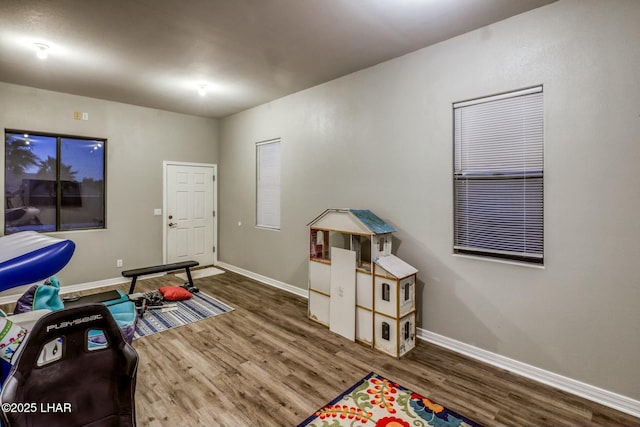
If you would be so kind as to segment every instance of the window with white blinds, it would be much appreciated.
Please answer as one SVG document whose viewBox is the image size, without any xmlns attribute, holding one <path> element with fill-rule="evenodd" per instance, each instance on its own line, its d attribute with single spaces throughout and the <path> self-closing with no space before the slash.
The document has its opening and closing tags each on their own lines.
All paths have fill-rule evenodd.
<svg viewBox="0 0 640 427">
<path fill-rule="evenodd" d="M 256 143 L 256 226 L 265 228 L 276 229 L 280 229 L 280 154 L 280 139 Z"/>
<path fill-rule="evenodd" d="M 510 93 L 454 104 L 454 252 L 458 253 L 502 258 L 539 264 L 543 264 L 543 170 L 544 128 L 543 90 L 541 86 Z"/>
</svg>

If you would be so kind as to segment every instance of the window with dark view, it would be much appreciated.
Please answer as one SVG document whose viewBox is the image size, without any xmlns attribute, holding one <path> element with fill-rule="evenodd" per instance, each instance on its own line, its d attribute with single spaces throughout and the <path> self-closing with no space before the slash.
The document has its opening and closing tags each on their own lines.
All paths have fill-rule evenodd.
<svg viewBox="0 0 640 427">
<path fill-rule="evenodd" d="M 5 131 L 5 234 L 29 230 L 44 232 L 71 230 L 105 228 L 105 185 L 106 139 L 88 138 L 18 131 Z"/>
</svg>

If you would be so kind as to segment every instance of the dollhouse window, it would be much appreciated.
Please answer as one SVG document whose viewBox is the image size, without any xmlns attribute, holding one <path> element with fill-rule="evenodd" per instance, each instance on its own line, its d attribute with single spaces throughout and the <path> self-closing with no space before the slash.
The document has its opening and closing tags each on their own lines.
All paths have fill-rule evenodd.
<svg viewBox="0 0 640 427">
<path fill-rule="evenodd" d="M 405 340 L 409 339 L 410 335 L 411 324 L 410 322 L 406 322 L 404 325 L 404 338 Z"/>
<path fill-rule="evenodd" d="M 410 300 L 411 288 L 411 283 L 406 283 L 404 287 L 404 301 L 406 302 Z"/>
<path fill-rule="evenodd" d="M 378 241 L 379 248 L 379 252 L 383 252 L 384 250 L 385 239 L 384 237 L 380 237 Z"/>
<path fill-rule="evenodd" d="M 383 283 L 382 286 L 382 300 L 386 301 L 390 301 L 390 285 L 387 283 Z"/>
<path fill-rule="evenodd" d="M 386 322 L 382 322 L 382 338 L 387 341 L 390 340 L 390 325 Z"/>
</svg>

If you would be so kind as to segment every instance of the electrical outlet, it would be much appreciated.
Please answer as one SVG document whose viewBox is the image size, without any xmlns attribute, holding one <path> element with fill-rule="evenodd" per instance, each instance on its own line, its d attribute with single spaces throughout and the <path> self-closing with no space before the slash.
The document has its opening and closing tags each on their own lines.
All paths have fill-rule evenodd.
<svg viewBox="0 0 640 427">
<path fill-rule="evenodd" d="M 122 259 L 118 259 L 116 262 L 116 267 L 123 267 L 123 261 Z"/>
</svg>

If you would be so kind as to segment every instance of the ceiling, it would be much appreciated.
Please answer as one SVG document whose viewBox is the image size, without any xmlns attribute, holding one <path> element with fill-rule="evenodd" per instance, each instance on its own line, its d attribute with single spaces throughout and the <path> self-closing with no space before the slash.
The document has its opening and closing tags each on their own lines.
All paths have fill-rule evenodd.
<svg viewBox="0 0 640 427">
<path fill-rule="evenodd" d="M 555 1 L 548 0 L 110 0 L 0 0 L 0 81 L 171 111 L 209 117 L 223 117 L 368 67 Z M 37 59 L 35 42 L 49 45 L 47 60 Z M 197 89 L 206 83 L 206 96 L 200 96 Z"/>
</svg>

